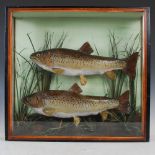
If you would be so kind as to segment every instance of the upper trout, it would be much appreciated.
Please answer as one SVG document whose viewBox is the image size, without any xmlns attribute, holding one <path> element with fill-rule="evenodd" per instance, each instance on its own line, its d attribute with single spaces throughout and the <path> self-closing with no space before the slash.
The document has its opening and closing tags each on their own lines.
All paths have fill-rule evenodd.
<svg viewBox="0 0 155 155">
<path fill-rule="evenodd" d="M 30 59 L 39 66 L 44 69 L 58 74 L 68 75 L 73 76 L 80 75 L 80 81 L 82 85 L 85 85 L 87 81 L 84 75 L 87 75 L 102 74 L 106 73 L 108 77 L 112 78 L 110 79 L 115 79 L 115 75 L 113 71 L 116 70 L 122 70 L 129 75 L 130 78 L 134 79 L 135 77 L 135 70 L 138 57 L 138 52 L 133 53 L 129 58 L 123 59 L 117 59 L 108 57 L 104 57 L 100 56 L 90 55 L 93 51 L 91 47 L 87 41 L 79 50 L 75 50 L 62 48 L 56 48 L 44 51 L 34 52 L 36 53 L 31 54 Z"/>
<path fill-rule="evenodd" d="M 39 92 L 33 94 L 29 96 L 23 98 L 23 102 L 27 105 L 33 108 L 36 112 L 47 116 L 51 116 L 63 118 L 68 118 L 73 117 L 74 119 L 74 123 L 76 126 L 80 123 L 80 119 L 79 116 L 97 115 L 99 112 L 104 120 L 107 113 L 106 111 L 110 109 L 114 109 L 116 108 L 120 110 L 121 112 L 126 113 L 128 112 L 129 98 L 129 90 L 124 93 L 117 99 L 110 98 L 98 96 L 88 96 L 79 94 L 82 92 L 82 91 L 80 87 L 76 84 L 74 84 L 68 91 L 62 90 L 51 90 Z"/>
</svg>

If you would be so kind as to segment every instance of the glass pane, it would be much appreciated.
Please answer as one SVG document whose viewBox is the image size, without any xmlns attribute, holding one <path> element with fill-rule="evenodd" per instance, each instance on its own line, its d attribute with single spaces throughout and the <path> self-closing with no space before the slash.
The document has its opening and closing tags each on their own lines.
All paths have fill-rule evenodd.
<svg viewBox="0 0 155 155">
<path fill-rule="evenodd" d="M 77 13 L 65 12 L 41 13 L 18 13 L 14 14 L 15 29 L 14 30 L 14 64 L 15 71 L 14 78 L 14 90 L 15 96 L 14 100 L 13 135 L 36 135 L 65 136 L 67 135 L 78 136 L 141 136 L 141 94 L 142 90 L 141 86 L 142 82 L 141 78 L 142 48 L 142 26 L 142 13 L 94 13 L 92 12 L 86 13 L 81 12 Z M 67 59 L 63 54 L 58 58 L 48 56 L 42 57 L 42 64 L 37 65 L 30 59 L 30 55 L 36 51 L 44 51 L 53 48 L 65 48 L 75 50 Z M 83 53 L 77 58 L 76 52 L 80 53 L 80 47 L 87 41 L 93 50 L 92 56 Z M 81 95 L 79 94 L 75 97 L 69 89 L 76 82 L 82 90 Z M 120 97 L 123 93 L 129 90 L 130 91 L 129 98 L 129 105 L 126 105 L 125 100 Z M 63 90 L 70 94 L 65 96 L 63 93 L 54 100 L 55 95 L 54 92 L 56 89 L 58 93 Z M 80 84 L 80 74 L 87 75 L 81 79 L 82 82 L 88 82 L 84 85 Z M 52 65 L 54 65 L 52 61 L 57 61 L 57 65 L 52 72 Z M 80 124 L 77 119 L 73 119 L 74 116 L 80 116 Z M 135 60 L 134 54 L 138 52 L 138 60 Z M 81 52 L 88 52 L 87 47 Z M 138 61 L 134 68 L 134 61 Z M 72 110 L 75 104 L 76 110 Z M 37 95 L 37 101 L 34 99 Z M 43 92 L 38 95 L 41 90 Z M 49 54 L 46 51 L 45 55 Z M 48 67 L 48 62 L 51 67 Z M 26 99 L 27 104 L 24 103 Z M 63 108 L 63 101 L 65 106 Z M 64 101 L 62 98 L 64 95 Z M 124 106 L 120 104 L 125 104 Z"/>
</svg>

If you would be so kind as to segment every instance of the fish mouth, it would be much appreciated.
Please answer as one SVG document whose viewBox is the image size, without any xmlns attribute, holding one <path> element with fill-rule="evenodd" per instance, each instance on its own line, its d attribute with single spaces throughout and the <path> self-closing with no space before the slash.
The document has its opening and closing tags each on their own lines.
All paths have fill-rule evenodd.
<svg viewBox="0 0 155 155">
<path fill-rule="evenodd" d="M 32 54 L 31 56 L 30 54 L 30 59 L 33 60 L 37 60 L 37 58 Z"/>
</svg>

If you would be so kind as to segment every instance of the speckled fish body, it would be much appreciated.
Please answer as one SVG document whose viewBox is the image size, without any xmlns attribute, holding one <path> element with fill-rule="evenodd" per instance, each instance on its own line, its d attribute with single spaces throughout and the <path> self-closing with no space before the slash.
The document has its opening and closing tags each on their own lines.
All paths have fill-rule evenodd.
<svg viewBox="0 0 155 155">
<path fill-rule="evenodd" d="M 77 50 L 66 49 L 62 48 L 64 49 L 52 49 L 48 51 L 41 52 L 35 53 L 35 54 L 31 56 L 31 59 L 38 65 L 42 68 L 49 71 L 53 71 L 54 73 L 54 69 L 59 69 L 63 70 L 64 71 L 60 74 L 73 76 L 78 75 L 85 75 L 102 74 L 108 71 L 122 69 L 126 67 L 126 61 L 124 60 L 116 59 L 105 57 L 90 55 L 83 53 Z M 38 58 L 37 56 L 38 54 Z"/>
<path fill-rule="evenodd" d="M 82 116 L 95 115 L 103 111 L 105 111 L 109 109 L 113 109 L 118 107 L 119 105 L 119 100 L 106 98 L 107 97 L 100 97 L 86 96 L 72 92 L 68 91 L 58 90 L 53 90 L 49 91 L 36 93 L 30 96 L 28 100 L 28 97 L 26 100 L 28 105 L 35 109 L 36 112 L 44 115 L 48 115 L 49 117 L 49 113 L 47 114 L 48 111 L 52 110 L 51 115 L 52 116 L 63 118 L 66 118 L 78 116 Z"/>
</svg>

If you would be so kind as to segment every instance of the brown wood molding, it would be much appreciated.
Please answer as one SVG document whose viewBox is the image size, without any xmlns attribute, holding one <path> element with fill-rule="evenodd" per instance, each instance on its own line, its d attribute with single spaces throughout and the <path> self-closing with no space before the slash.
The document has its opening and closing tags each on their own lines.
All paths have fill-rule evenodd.
<svg viewBox="0 0 155 155">
<path fill-rule="evenodd" d="M 144 136 L 140 136 L 134 137 L 136 136 L 131 137 L 133 136 L 129 137 L 116 137 L 100 136 L 11 136 L 10 135 L 9 140 L 52 140 L 57 141 L 55 140 L 64 141 L 145 141 L 145 137 Z"/>
<path fill-rule="evenodd" d="M 76 8 L 72 7 L 74 8 L 10 8 L 8 9 L 12 12 L 145 12 L 146 9 L 144 8 L 78 8 L 74 7 Z"/>
<path fill-rule="evenodd" d="M 12 63 L 13 59 L 12 55 L 13 47 L 13 20 L 12 11 L 10 10 L 8 10 L 8 55 L 7 60 L 8 58 L 8 64 L 7 69 L 8 67 L 8 74 L 7 72 L 8 77 L 7 82 L 8 80 L 8 137 L 10 137 L 11 136 L 13 132 L 12 133 L 13 127 L 13 101 L 12 96 L 13 98 L 13 65 L 12 67 L 13 61 Z"/>
</svg>

